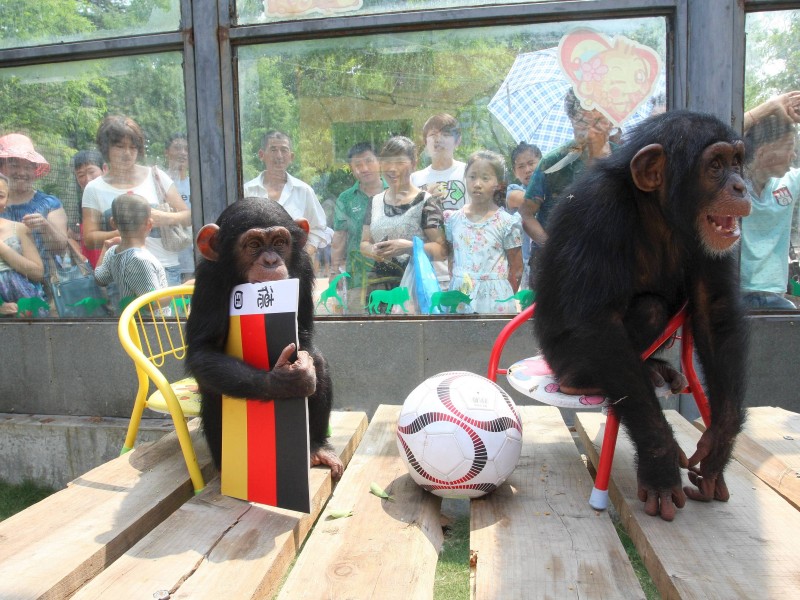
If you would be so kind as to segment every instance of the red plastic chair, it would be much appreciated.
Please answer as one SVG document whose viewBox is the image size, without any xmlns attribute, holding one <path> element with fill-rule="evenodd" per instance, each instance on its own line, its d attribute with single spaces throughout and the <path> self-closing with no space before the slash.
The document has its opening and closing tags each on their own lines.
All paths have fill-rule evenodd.
<svg viewBox="0 0 800 600">
<path fill-rule="evenodd" d="M 671 338 L 681 341 L 681 366 L 690 385 L 680 393 L 692 393 L 706 427 L 710 425 L 710 409 L 706 395 L 698 379 L 693 362 L 693 337 L 687 314 L 687 305 L 685 304 L 680 310 L 668 323 L 662 334 L 642 355 L 643 360 L 648 358 Z M 608 488 L 619 426 L 619 421 L 612 406 L 607 406 L 607 417 L 594 487 L 588 503 L 596 510 L 605 510 L 608 505 Z M 487 377 L 495 383 L 498 374 L 507 375 L 508 369 L 498 368 L 504 346 L 514 331 L 533 317 L 535 310 L 534 303 L 508 322 L 496 339 L 491 352 Z M 677 335 L 678 329 L 683 327 L 681 336 Z"/>
</svg>

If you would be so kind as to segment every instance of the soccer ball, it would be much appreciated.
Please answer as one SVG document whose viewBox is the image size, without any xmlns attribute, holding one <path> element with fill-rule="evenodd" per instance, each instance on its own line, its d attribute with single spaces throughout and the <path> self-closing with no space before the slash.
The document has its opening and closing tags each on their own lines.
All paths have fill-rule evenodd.
<svg viewBox="0 0 800 600">
<path fill-rule="evenodd" d="M 414 389 L 405 400 L 398 419 L 397 440 L 400 455 L 404 458 L 411 477 L 424 489 L 445 498 L 475 498 L 491 492 L 501 485 L 514 469 L 520 456 L 522 445 L 522 424 L 516 406 L 508 394 L 494 382 L 470 372 L 457 371 L 438 374 L 427 379 Z"/>
</svg>

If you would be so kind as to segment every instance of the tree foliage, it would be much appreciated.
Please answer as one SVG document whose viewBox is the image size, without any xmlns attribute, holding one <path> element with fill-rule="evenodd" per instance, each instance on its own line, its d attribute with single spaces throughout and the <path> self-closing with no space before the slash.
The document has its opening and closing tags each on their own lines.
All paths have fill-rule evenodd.
<svg viewBox="0 0 800 600">
<path fill-rule="evenodd" d="M 748 16 L 745 79 L 745 110 L 749 109 L 776 95 L 800 88 L 800 45 L 797 41 L 800 37 L 800 10 L 763 13 L 755 13 Z"/>
</svg>

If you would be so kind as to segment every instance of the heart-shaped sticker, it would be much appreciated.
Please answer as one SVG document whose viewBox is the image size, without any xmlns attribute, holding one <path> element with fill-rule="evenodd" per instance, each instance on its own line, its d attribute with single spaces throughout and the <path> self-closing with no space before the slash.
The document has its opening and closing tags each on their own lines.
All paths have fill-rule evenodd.
<svg viewBox="0 0 800 600">
<path fill-rule="evenodd" d="M 599 111 L 618 127 L 652 96 L 661 68 L 660 56 L 652 49 L 622 36 L 615 36 L 612 41 L 606 35 L 588 28 L 580 28 L 570 32 L 561 39 L 559 45 L 559 62 L 564 73 L 573 84 L 574 91 L 584 109 Z"/>
</svg>

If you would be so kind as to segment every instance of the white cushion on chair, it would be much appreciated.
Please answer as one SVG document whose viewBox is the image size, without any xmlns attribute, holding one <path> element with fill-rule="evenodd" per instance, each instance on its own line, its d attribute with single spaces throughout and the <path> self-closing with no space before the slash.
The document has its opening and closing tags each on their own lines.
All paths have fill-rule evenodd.
<svg viewBox="0 0 800 600">
<path fill-rule="evenodd" d="M 189 377 L 170 384 L 170 386 L 175 394 L 181 406 L 185 417 L 192 417 L 200 415 L 200 396 L 197 383 L 193 378 Z M 160 391 L 156 390 L 147 400 L 147 407 L 158 412 L 167 413 L 169 412 L 166 401 Z"/>
<path fill-rule="evenodd" d="M 507 371 L 507 378 L 511 386 L 521 393 L 538 401 L 553 406 L 571 408 L 604 407 L 608 405 L 608 399 L 602 396 L 569 395 L 560 391 L 559 383 L 542 355 L 538 355 L 515 362 Z"/>
<path fill-rule="evenodd" d="M 507 371 L 507 378 L 511 386 L 519 392 L 540 402 L 557 407 L 574 408 L 605 407 L 610 404 L 609 398 L 597 395 L 572 395 L 561 392 L 558 380 L 541 354 L 518 361 L 509 367 Z M 654 388 L 657 397 L 666 398 L 672 394 L 667 384 Z"/>
</svg>

